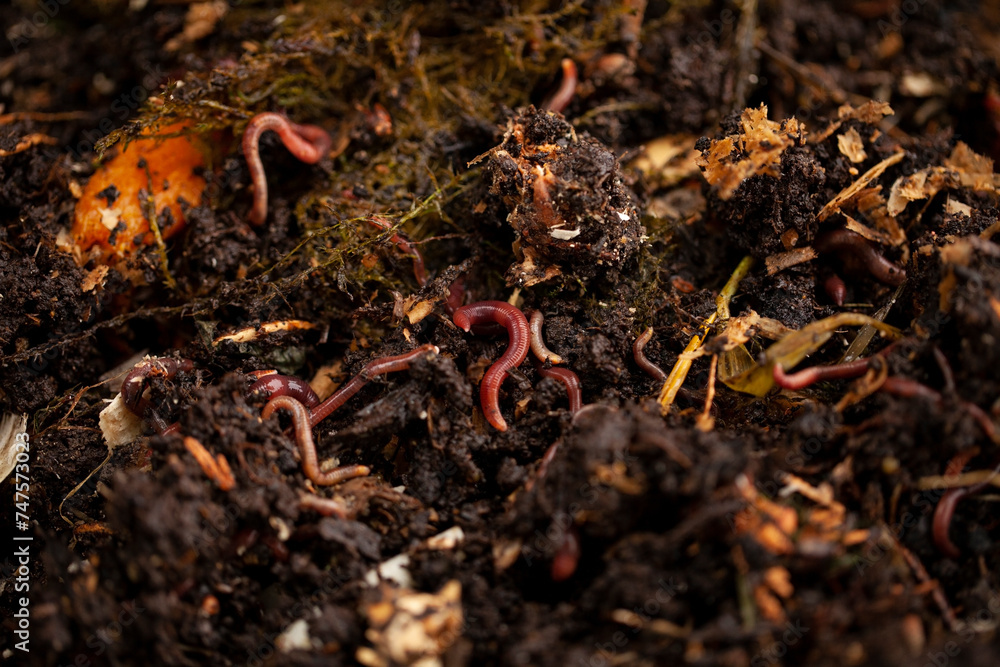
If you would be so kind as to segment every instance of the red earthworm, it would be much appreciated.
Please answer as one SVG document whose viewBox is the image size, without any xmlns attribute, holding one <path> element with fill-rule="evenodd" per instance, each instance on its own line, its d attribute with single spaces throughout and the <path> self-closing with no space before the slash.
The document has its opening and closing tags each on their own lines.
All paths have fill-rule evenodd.
<svg viewBox="0 0 1000 667">
<path fill-rule="evenodd" d="M 148 377 L 164 377 L 171 380 L 178 372 L 191 372 L 194 367 L 193 361 L 186 359 L 177 359 L 166 357 L 144 359 L 135 365 L 126 375 L 122 383 L 121 394 L 126 407 L 136 415 L 142 417 L 141 409 L 144 405 L 143 394 Z"/>
<path fill-rule="evenodd" d="M 135 365 L 125 376 L 121 388 L 122 399 L 125 406 L 130 412 L 143 419 L 161 436 L 179 432 L 179 423 L 168 424 L 152 407 L 143 395 L 148 377 L 163 377 L 171 380 L 178 372 L 191 372 L 194 368 L 194 362 L 188 359 L 177 359 L 166 357 L 144 359 Z"/>
<path fill-rule="evenodd" d="M 312 482 L 318 485 L 332 485 L 356 477 L 369 475 L 370 470 L 367 466 L 357 465 L 342 466 L 324 473 L 320 468 L 311 428 L 309 411 L 303 404 L 290 396 L 284 395 L 271 398 L 262 411 L 262 418 L 267 419 L 277 410 L 286 410 L 291 414 L 294 424 L 295 436 L 302 460 L 303 471 Z"/>
<path fill-rule="evenodd" d="M 911 379 L 889 376 L 878 389 L 897 396 L 909 398 L 919 396 L 939 403 L 943 402 L 943 396 L 935 390 L 923 384 Z M 997 433 L 993 421 L 984 410 L 974 403 L 960 399 L 958 403 L 977 423 L 991 441 L 995 444 L 1000 444 L 1000 438 Z"/>
<path fill-rule="evenodd" d="M 158 434 L 163 436 L 175 434 L 180 432 L 180 422 L 175 422 L 161 429 L 155 426 L 153 427 L 157 429 Z M 162 419 L 157 415 L 156 415 L 157 419 Z"/>
<path fill-rule="evenodd" d="M 878 390 L 897 396 L 906 398 L 921 397 L 937 402 L 942 400 L 941 394 L 935 390 L 923 384 L 911 379 L 889 376 L 885 380 Z"/>
<path fill-rule="evenodd" d="M 412 257 L 413 271 L 415 277 L 419 285 L 423 288 L 427 283 L 427 278 L 425 265 L 422 255 L 419 251 L 413 244 L 398 233 L 394 232 L 390 239 L 402 252 Z M 366 219 L 369 223 L 378 228 L 387 231 L 393 229 L 388 222 L 377 216 L 371 216 Z"/>
<path fill-rule="evenodd" d="M 813 244 L 814 249 L 820 253 L 834 253 L 847 263 L 859 261 L 870 274 L 881 282 L 894 286 L 902 284 L 906 278 L 906 272 L 885 258 L 872 244 L 859 234 L 844 228 L 840 228 L 823 233 L 816 238 Z"/>
<path fill-rule="evenodd" d="M 814 366 L 789 375 L 785 373 L 782 364 L 776 363 L 773 368 L 773 378 L 776 385 L 784 389 L 797 390 L 807 387 L 817 382 L 838 379 L 844 379 L 860 377 L 867 371 L 869 364 L 869 358 L 864 358 L 847 363 L 828 366 Z"/>
<path fill-rule="evenodd" d="M 558 451 L 561 441 L 557 439 L 546 451 L 540 461 L 536 476 L 538 480 L 543 479 L 547 473 L 548 467 Z"/>
<path fill-rule="evenodd" d="M 553 581 L 559 582 L 567 580 L 575 573 L 580 557 L 580 543 L 578 531 L 575 526 L 571 526 L 564 531 L 563 540 L 553 558 L 551 566 L 551 577 Z"/>
<path fill-rule="evenodd" d="M 399 355 L 376 359 L 370 362 L 355 376 L 346 384 L 311 411 L 309 419 L 311 427 L 315 426 L 341 406 L 362 388 L 372 378 L 379 375 L 408 369 L 414 360 L 429 353 L 437 354 L 440 350 L 437 346 L 430 344 L 425 344 L 409 352 Z"/>
<path fill-rule="evenodd" d="M 558 89 L 548 98 L 542 104 L 542 108 L 546 110 L 558 112 L 563 112 L 572 100 L 575 93 L 578 81 L 578 75 L 577 68 L 574 61 L 569 58 L 563 58 L 561 62 L 562 76 L 562 80 Z"/>
<path fill-rule="evenodd" d="M 958 558 L 961 552 L 949 538 L 949 529 L 957 504 L 964 496 L 968 495 L 978 484 L 973 487 L 952 488 L 944 492 L 935 509 L 932 524 L 932 537 L 935 545 L 940 552 L 951 558 Z M 945 476 L 958 476 L 967 464 L 979 451 L 975 446 L 957 453 L 949 462 L 946 467 Z"/>
<path fill-rule="evenodd" d="M 500 431 L 507 431 L 507 426 L 499 408 L 499 389 L 509 369 L 519 366 L 524 361 L 529 347 L 530 333 L 528 323 L 522 312 L 514 306 L 502 301 L 482 301 L 458 308 L 453 315 L 453 322 L 461 329 L 468 332 L 477 324 L 498 323 L 508 330 L 508 350 L 485 372 L 480 385 L 481 404 L 487 420 L 493 427 Z"/>
<path fill-rule="evenodd" d="M 449 286 L 449 294 L 445 302 L 444 309 L 449 316 L 453 315 L 455 310 L 462 306 L 465 295 L 464 279 L 461 275 Z"/>
<path fill-rule="evenodd" d="M 644 348 L 651 339 L 653 335 L 654 331 L 652 327 L 648 327 L 635 341 L 633 345 L 633 353 L 636 364 L 645 372 L 655 379 L 661 382 L 665 382 L 668 376 L 664 370 L 649 360 L 644 353 Z"/>
<path fill-rule="evenodd" d="M 291 396 L 302 403 L 308 408 L 315 408 L 320 402 L 319 398 L 306 381 L 296 377 L 279 374 L 273 371 L 269 371 L 259 377 L 247 390 L 245 395 L 249 398 L 258 395 L 270 399 L 277 396 L 286 395 Z M 247 375 L 253 375 L 259 371 Z"/>
<path fill-rule="evenodd" d="M 541 310 L 534 310 L 531 314 L 529 322 L 530 338 L 530 349 L 539 361 L 543 363 L 548 362 L 555 364 L 563 363 L 563 359 L 557 354 L 551 351 L 545 344 L 542 334 L 542 329 L 544 321 L 544 316 Z"/>
<path fill-rule="evenodd" d="M 792 374 L 786 374 L 783 367 L 780 363 L 776 363 L 773 368 L 773 376 L 775 384 L 783 389 L 798 390 L 809 386 L 817 382 L 839 379 L 848 379 L 862 376 L 868 369 L 872 360 L 876 358 L 883 358 L 887 355 L 897 346 L 898 342 L 894 342 L 869 357 L 845 363 L 827 366 L 814 366 Z M 891 382 L 888 391 L 892 390 L 894 386 Z"/>
<path fill-rule="evenodd" d="M 299 509 L 309 509 L 315 511 L 323 516 L 335 516 L 342 519 L 348 518 L 348 510 L 346 506 L 340 502 L 331 498 L 322 497 L 311 494 L 303 494 L 299 500 Z"/>
<path fill-rule="evenodd" d="M 569 403 L 570 414 L 576 413 L 582 406 L 581 390 L 578 376 L 571 370 L 564 368 L 546 368 L 539 364 L 536 370 L 544 377 L 548 377 L 557 380 L 563 384 L 567 392 Z"/>
<path fill-rule="evenodd" d="M 955 389 L 955 384 L 954 375 L 946 356 L 936 344 L 933 348 L 933 354 L 941 372 L 944 380 L 944 388 L 946 392 L 954 393 Z"/>
<path fill-rule="evenodd" d="M 258 114 L 247 123 L 243 138 L 243 149 L 254 188 L 254 202 L 247 219 L 253 226 L 261 226 L 267 217 L 268 197 L 266 177 L 259 153 L 259 138 L 265 131 L 272 130 L 276 132 L 287 149 L 300 161 L 310 164 L 318 163 L 329 151 L 333 140 L 326 131 L 317 126 L 292 123 L 282 114 L 267 112 Z"/>
<path fill-rule="evenodd" d="M 842 306 L 846 298 L 846 285 L 843 279 L 838 275 L 834 273 L 826 277 L 823 283 L 824 289 L 834 303 L 839 306 Z"/>
<path fill-rule="evenodd" d="M 548 467 L 558 451 L 561 441 L 560 439 L 551 444 L 547 449 L 541 458 L 537 469 L 533 477 L 526 482 L 524 487 L 525 491 L 529 491 L 534 487 L 535 483 L 541 481 L 547 474 Z"/>
</svg>

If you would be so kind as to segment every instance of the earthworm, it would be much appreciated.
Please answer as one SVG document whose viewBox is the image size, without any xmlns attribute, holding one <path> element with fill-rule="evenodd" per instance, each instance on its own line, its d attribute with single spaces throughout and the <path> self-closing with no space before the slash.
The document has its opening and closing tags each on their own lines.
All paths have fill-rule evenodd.
<svg viewBox="0 0 1000 667">
<path fill-rule="evenodd" d="M 960 551 L 951 541 L 948 534 L 951 521 L 959 501 L 966 496 L 975 494 L 987 485 L 990 481 L 982 481 L 967 487 L 949 489 L 942 495 L 935 510 L 932 525 L 932 536 L 937 549 L 951 558 L 960 557 Z M 914 380 L 889 376 L 883 383 L 879 390 L 901 397 L 923 397 L 940 404 L 943 400 L 942 394 Z M 979 425 L 989 439 L 995 443 L 997 439 L 995 427 L 989 416 L 977 405 L 960 399 L 959 404 Z M 949 463 L 946 469 L 946 475 L 957 475 L 977 451 L 973 448 L 958 453 Z M 1000 474 L 1000 464 L 994 470 L 994 474 Z"/>
<path fill-rule="evenodd" d="M 121 386 L 121 394 L 126 407 L 136 415 L 142 417 L 141 410 L 147 402 L 142 397 L 146 381 L 149 377 L 163 377 L 169 379 L 173 378 L 178 372 L 191 372 L 194 367 L 193 361 L 186 359 L 177 359 L 166 357 L 148 358 L 137 363 L 126 375 Z"/>
<path fill-rule="evenodd" d="M 485 372 L 480 385 L 481 404 L 487 420 L 493 427 L 500 431 L 507 431 L 507 426 L 499 408 L 499 389 L 509 369 L 519 366 L 524 361 L 529 347 L 530 335 L 528 323 L 522 312 L 514 306 L 502 301 L 482 301 L 457 308 L 453 316 L 453 322 L 467 333 L 477 324 L 497 323 L 507 329 L 509 341 L 507 351 Z"/>
<path fill-rule="evenodd" d="M 318 163 L 329 151 L 333 140 L 326 131 L 317 126 L 292 123 L 282 114 L 267 112 L 258 114 L 247 123 L 243 138 L 243 149 L 254 188 L 254 202 L 247 219 L 253 226 L 261 226 L 267 217 L 268 195 L 266 178 L 259 152 L 259 140 L 261 135 L 268 130 L 275 131 L 287 149 L 300 161 L 310 164 Z"/>
<path fill-rule="evenodd" d="M 834 273 L 825 278 L 823 282 L 824 289 L 834 303 L 839 306 L 842 306 L 846 298 L 846 285 L 843 279 L 838 275 Z"/>
<path fill-rule="evenodd" d="M 633 353 L 635 361 L 639 368 L 655 379 L 661 382 L 665 382 L 668 376 L 666 372 L 647 358 L 644 353 L 644 348 L 651 339 L 655 330 L 649 326 L 635 341 L 633 345 Z"/>
<path fill-rule="evenodd" d="M 578 75 L 577 68 L 574 61 L 569 58 L 563 58 L 561 62 L 562 76 L 562 80 L 558 89 L 548 98 L 542 103 L 542 108 L 546 110 L 558 112 L 562 113 L 572 100 L 575 93 L 578 81 Z"/>
<path fill-rule="evenodd" d="M 299 509 L 311 509 L 324 516 L 335 516 L 342 519 L 348 518 L 348 510 L 346 506 L 334 499 L 322 497 L 311 494 L 304 494 L 300 497 L 299 504 Z"/>
<path fill-rule="evenodd" d="M 569 401 L 569 409 L 571 414 L 577 412 L 582 406 L 581 390 L 578 376 L 571 370 L 564 368 L 546 368 L 539 364 L 537 370 L 541 376 L 554 379 L 562 383 L 566 390 Z"/>
<path fill-rule="evenodd" d="M 872 244 L 859 234 L 848 229 L 840 228 L 823 233 L 818 236 L 813 245 L 814 249 L 820 253 L 836 253 L 844 262 L 859 261 L 871 275 L 883 283 L 894 286 L 902 284 L 906 278 L 906 272 L 885 258 Z"/>
<path fill-rule="evenodd" d="M 148 422 L 155 432 L 161 435 L 168 435 L 179 431 L 179 423 L 168 424 L 151 406 L 149 400 L 143 397 L 147 380 L 151 377 L 173 378 L 178 372 L 191 372 L 194 368 L 194 363 L 189 359 L 177 359 L 166 357 L 144 359 L 135 365 L 126 375 L 122 383 L 121 392 L 123 402 L 129 411 Z"/>
<path fill-rule="evenodd" d="M 578 531 L 575 526 L 570 526 L 564 533 L 562 541 L 553 558 L 551 566 L 551 577 L 553 581 L 559 582 L 567 580 L 575 573 L 580 557 L 580 543 Z"/>
<path fill-rule="evenodd" d="M 921 397 L 937 402 L 942 400 L 941 394 L 935 390 L 923 384 L 911 379 L 889 376 L 885 380 L 878 390 L 897 396 L 906 398 Z"/>
<path fill-rule="evenodd" d="M 412 257 L 413 271 L 415 277 L 419 285 L 423 288 L 427 283 L 427 277 L 425 265 L 422 255 L 419 251 L 413 244 L 398 233 L 394 232 L 390 239 L 402 252 Z M 391 225 L 386 221 L 377 216 L 370 216 L 366 219 L 370 224 L 380 229 L 388 231 L 392 229 Z"/>
<path fill-rule="evenodd" d="M 901 397 L 915 397 L 919 396 L 940 403 L 944 401 L 943 396 L 935 390 L 914 380 L 891 376 L 886 378 L 879 390 Z M 998 445 L 998 436 L 994 423 L 990 417 L 984 410 L 974 403 L 960 399 L 957 404 L 968 413 L 977 423 L 991 442 Z"/>
<path fill-rule="evenodd" d="M 461 307 L 465 296 L 464 278 L 461 275 L 453 281 L 449 288 L 449 293 L 444 305 L 445 312 L 450 316 L 454 315 L 454 311 Z"/>
<path fill-rule="evenodd" d="M 869 358 L 864 358 L 847 363 L 828 366 L 814 366 L 789 375 L 785 373 L 782 364 L 776 363 L 773 368 L 773 378 L 776 385 L 784 389 L 797 390 L 807 387 L 817 382 L 838 379 L 856 378 L 862 375 L 867 371 L 869 364 Z"/>
<path fill-rule="evenodd" d="M 950 525 L 958 502 L 965 496 L 982 487 L 982 483 L 969 487 L 955 488 L 949 489 L 942 495 L 935 509 L 932 524 L 932 534 L 933 542 L 940 552 L 951 558 L 960 558 L 961 552 L 950 539 L 949 534 Z M 973 447 L 957 453 L 949 462 L 946 467 L 945 476 L 951 476 L 959 475 L 968 462 L 978 453 L 978 448 Z"/>
<path fill-rule="evenodd" d="M 542 334 L 542 329 L 544 321 L 544 316 L 541 310 L 534 310 L 531 315 L 529 323 L 530 337 L 530 349 L 539 361 L 543 363 L 548 362 L 555 364 L 563 363 L 563 359 L 557 354 L 551 351 L 545 344 Z"/>
<path fill-rule="evenodd" d="M 408 369 L 414 360 L 429 353 L 436 354 L 440 351 L 438 347 L 432 344 L 425 344 L 409 352 L 399 355 L 376 359 L 370 362 L 355 376 L 346 384 L 311 411 L 309 418 L 310 427 L 314 427 L 333 412 L 340 407 L 363 387 L 374 376 Z"/>
<path fill-rule="evenodd" d="M 329 486 L 356 477 L 369 475 L 370 470 L 367 466 L 361 465 L 341 466 L 324 473 L 320 468 L 311 429 L 309 410 L 300 402 L 289 395 L 275 396 L 267 403 L 262 411 L 262 418 L 267 419 L 277 410 L 287 410 L 291 415 L 294 423 L 295 437 L 302 459 L 303 471 L 312 482 L 318 485 Z"/>
<path fill-rule="evenodd" d="M 320 402 L 319 398 L 307 382 L 297 377 L 284 375 L 271 371 L 261 372 L 257 371 L 248 375 L 260 374 L 258 378 L 247 390 L 245 395 L 249 398 L 258 395 L 268 399 L 278 396 L 287 395 L 292 397 L 304 404 L 309 409 L 315 408 Z"/>
</svg>

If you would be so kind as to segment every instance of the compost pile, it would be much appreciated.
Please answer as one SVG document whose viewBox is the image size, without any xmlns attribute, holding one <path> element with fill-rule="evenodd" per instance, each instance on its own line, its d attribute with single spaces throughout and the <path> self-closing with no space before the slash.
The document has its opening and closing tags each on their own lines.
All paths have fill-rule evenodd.
<svg viewBox="0 0 1000 667">
<path fill-rule="evenodd" d="M 0 58 L 0 447 L 4 498 L 14 497 L 16 433 L 30 436 L 31 656 L 15 650 L 15 560 L 3 556 L 1 654 L 39 664 L 665 665 L 993 665 L 1000 646 L 1000 528 L 991 510 L 1000 476 L 1000 219 L 994 159 L 1000 158 L 999 9 L 974 3 L 468 2 L 105 2 L 52 4 L 49 14 L 27 1 L 0 10 L 9 37 Z M 460 306 L 505 301 L 541 324 L 542 349 L 501 376 L 497 413 L 489 411 L 491 368 L 509 346 L 503 327 L 458 326 Z M 320 400 L 345 386 L 358 391 L 312 430 L 319 461 L 312 466 L 287 408 L 270 406 L 264 370 L 308 381 Z M 252 136 L 270 111 L 293 123 L 258 140 L 265 181 L 255 178 Z M 406 362 L 383 373 L 381 359 L 403 354 Z M 15 505 L 3 503 L 0 520 L 14 526 Z M 323 484 L 338 464 L 344 480 Z"/>
</svg>

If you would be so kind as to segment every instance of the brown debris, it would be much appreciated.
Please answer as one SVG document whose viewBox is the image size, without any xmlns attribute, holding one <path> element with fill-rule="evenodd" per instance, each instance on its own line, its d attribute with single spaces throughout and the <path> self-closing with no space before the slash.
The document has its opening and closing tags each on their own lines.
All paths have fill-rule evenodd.
<svg viewBox="0 0 1000 667">
<path fill-rule="evenodd" d="M 697 162 L 704 172 L 705 179 L 717 189 L 719 197 L 724 200 L 730 198 L 742 182 L 751 176 L 762 174 L 777 177 L 782 154 L 788 147 L 805 142 L 807 134 L 805 128 L 794 118 L 779 122 L 767 119 L 767 107 L 763 105 L 759 108 L 744 110 L 741 117 L 741 133 L 712 141 L 706 157 L 700 157 Z"/>
<path fill-rule="evenodd" d="M 500 196 L 510 211 L 508 221 L 517 233 L 516 249 L 520 261 L 507 271 L 507 285 L 531 286 L 551 279 L 571 268 L 574 275 L 585 278 L 620 269 L 635 254 L 643 237 L 643 230 L 622 177 L 617 159 L 605 146 L 585 133 L 579 133 L 558 114 L 530 108 L 521 115 L 509 121 L 502 143 L 475 161 L 487 158 L 485 169 L 492 193 Z"/>
<path fill-rule="evenodd" d="M 369 627 L 364 636 L 374 647 L 360 647 L 354 657 L 366 667 L 388 667 L 400 665 L 420 665 L 424 667 L 442 667 L 443 656 L 460 636 L 463 622 L 461 583 L 451 579 L 436 593 L 422 593 L 401 588 L 397 589 L 384 585 L 378 589 L 379 599 L 362 607 L 362 612 L 368 619 Z"/>
</svg>

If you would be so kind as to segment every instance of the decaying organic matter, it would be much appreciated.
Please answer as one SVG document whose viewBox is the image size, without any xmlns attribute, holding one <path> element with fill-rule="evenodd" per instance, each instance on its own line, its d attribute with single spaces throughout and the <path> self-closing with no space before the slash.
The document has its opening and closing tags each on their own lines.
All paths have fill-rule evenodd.
<svg viewBox="0 0 1000 667">
<path fill-rule="evenodd" d="M 557 113 L 531 109 L 509 121 L 502 143 L 489 153 L 486 171 L 491 193 L 500 196 L 510 211 L 508 221 L 517 233 L 515 245 L 520 261 L 507 272 L 508 284 L 531 286 L 558 276 L 569 266 L 579 278 L 585 279 L 619 270 L 637 251 L 643 232 L 615 156 L 603 144 L 584 133 L 580 134 Z"/>
<path fill-rule="evenodd" d="M 608 2 L 106 2 L 4 6 L 0 73 L 0 492 L 15 498 L 19 443 L 30 441 L 31 657 L 32 664 L 467 665 L 849 665 L 996 664 L 1000 530 L 995 518 L 1000 412 L 1000 70 L 995 42 L 1000 16 L 988 3 Z M 0 560 L 0 656 L 14 662 L 17 564 Z M 0 502 L 0 521 L 13 526 L 17 508 Z"/>
</svg>

